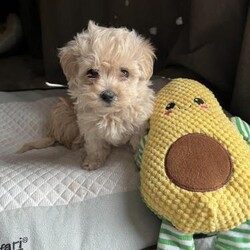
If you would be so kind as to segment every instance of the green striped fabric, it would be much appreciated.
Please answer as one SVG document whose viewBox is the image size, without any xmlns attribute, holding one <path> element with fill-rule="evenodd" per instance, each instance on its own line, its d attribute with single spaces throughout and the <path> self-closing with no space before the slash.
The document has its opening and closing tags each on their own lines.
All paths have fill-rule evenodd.
<svg viewBox="0 0 250 250">
<path fill-rule="evenodd" d="M 245 141 L 246 140 L 249 145 L 250 143 L 250 125 L 248 124 L 240 118 L 238 117 L 233 117 L 230 119 L 234 125 L 243 137 Z"/>
<path fill-rule="evenodd" d="M 147 140 L 147 135 L 145 135 L 140 141 L 140 143 L 137 155 L 136 156 L 136 164 L 139 169 L 141 165 L 141 163 L 143 151 L 144 148 Z"/>
<path fill-rule="evenodd" d="M 239 249 L 246 250 L 250 250 L 250 220 L 249 220 L 239 226 L 238 227 L 226 232 L 221 232 L 217 234 L 217 237 L 215 243 L 215 250 L 241 250 Z"/>
<path fill-rule="evenodd" d="M 157 246 L 157 250 L 194 250 L 195 248 L 193 237 L 192 235 L 182 233 L 175 228 L 169 221 L 163 220 L 161 225 L 159 237 Z M 215 240 L 214 247 L 215 250 L 250 250 L 250 220 L 249 220 L 237 227 L 229 231 L 223 232 L 219 232 Z"/>
<path fill-rule="evenodd" d="M 183 233 L 176 229 L 169 221 L 165 220 L 163 220 L 161 225 L 159 237 L 157 247 L 158 250 L 181 250 L 179 249 L 188 250 L 195 250 L 193 236 L 188 234 Z"/>
</svg>

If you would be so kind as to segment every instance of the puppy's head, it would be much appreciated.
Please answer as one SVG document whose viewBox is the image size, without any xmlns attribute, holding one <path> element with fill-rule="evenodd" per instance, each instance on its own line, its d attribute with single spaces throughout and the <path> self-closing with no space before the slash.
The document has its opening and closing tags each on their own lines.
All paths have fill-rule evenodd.
<svg viewBox="0 0 250 250">
<path fill-rule="evenodd" d="M 139 35 L 134 31 L 130 31 L 125 28 L 111 28 L 101 27 L 90 21 L 87 29 L 81 33 L 77 34 L 75 38 L 64 47 L 60 49 L 59 55 L 61 64 L 64 72 L 69 82 L 69 89 L 74 98 L 79 102 L 83 102 L 88 108 L 113 109 L 122 109 L 137 103 L 137 99 L 141 99 L 145 91 L 148 87 L 148 81 L 152 75 L 153 71 L 154 54 L 154 50 L 150 43 Z"/>
</svg>

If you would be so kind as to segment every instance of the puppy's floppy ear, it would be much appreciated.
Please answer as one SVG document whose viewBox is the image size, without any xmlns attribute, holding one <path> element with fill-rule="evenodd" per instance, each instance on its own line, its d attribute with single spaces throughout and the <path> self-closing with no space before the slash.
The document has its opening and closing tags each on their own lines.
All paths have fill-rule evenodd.
<svg viewBox="0 0 250 250">
<path fill-rule="evenodd" d="M 154 60 L 156 57 L 154 52 L 155 50 L 148 40 L 141 38 L 140 49 L 141 55 L 139 59 L 139 65 L 141 72 L 141 80 L 145 80 L 148 81 L 151 77 L 153 73 L 153 70 Z"/>
<path fill-rule="evenodd" d="M 62 67 L 64 73 L 68 81 L 76 76 L 78 71 L 78 65 L 77 60 L 79 55 L 78 55 L 77 51 L 79 50 L 77 45 L 76 40 L 73 40 L 69 42 L 65 46 L 59 49 L 59 53 L 60 63 Z"/>
</svg>

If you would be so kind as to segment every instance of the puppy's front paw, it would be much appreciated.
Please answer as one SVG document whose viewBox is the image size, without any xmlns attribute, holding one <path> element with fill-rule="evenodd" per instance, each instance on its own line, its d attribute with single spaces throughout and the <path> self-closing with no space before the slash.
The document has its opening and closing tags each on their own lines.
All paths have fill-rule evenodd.
<svg viewBox="0 0 250 250">
<path fill-rule="evenodd" d="M 98 168 L 103 167 L 110 152 L 110 146 L 108 145 L 103 141 L 95 141 L 95 143 L 94 144 L 92 140 L 90 144 L 89 140 L 87 144 L 86 142 L 84 148 L 85 149 L 85 153 L 82 156 L 83 161 L 82 164 L 82 168 L 88 170 L 93 170 Z"/>
<path fill-rule="evenodd" d="M 90 170 L 89 171 L 97 169 L 103 166 L 103 162 L 97 160 L 95 161 L 88 160 L 88 158 L 86 158 L 82 163 L 82 168 L 86 170 Z"/>
</svg>

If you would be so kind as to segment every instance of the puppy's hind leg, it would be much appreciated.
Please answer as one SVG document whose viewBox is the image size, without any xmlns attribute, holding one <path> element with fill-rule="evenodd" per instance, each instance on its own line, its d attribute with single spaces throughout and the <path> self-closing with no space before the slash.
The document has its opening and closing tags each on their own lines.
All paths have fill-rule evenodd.
<svg viewBox="0 0 250 250">
<path fill-rule="evenodd" d="M 35 149 L 39 149 L 46 148 L 55 144 L 56 141 L 55 138 L 51 137 L 46 137 L 39 139 L 39 140 L 27 143 L 22 146 L 16 153 L 23 153 L 30 150 Z"/>
</svg>

